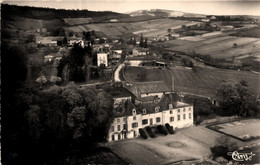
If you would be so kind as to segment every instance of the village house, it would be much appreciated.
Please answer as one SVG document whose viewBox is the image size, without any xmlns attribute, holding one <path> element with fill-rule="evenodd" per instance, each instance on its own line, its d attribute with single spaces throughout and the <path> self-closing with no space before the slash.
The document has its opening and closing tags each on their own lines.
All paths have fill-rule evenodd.
<svg viewBox="0 0 260 165">
<path fill-rule="evenodd" d="M 147 48 L 142 48 L 136 47 L 138 48 L 133 48 L 133 52 L 132 50 L 133 56 L 144 56 L 149 54 L 149 49 Z"/>
<path fill-rule="evenodd" d="M 158 125 L 164 125 L 167 123 L 175 129 L 193 126 L 193 106 L 179 101 L 173 102 L 170 96 L 165 94 L 159 102 L 155 103 L 141 103 L 133 104 L 131 100 L 128 100 L 126 104 L 120 108 L 114 109 L 114 113 L 116 117 L 115 117 L 113 122 L 110 127 L 107 139 L 109 141 L 115 141 L 132 138 L 138 137 L 140 135 L 139 130 L 140 128 L 151 127 L 155 127 Z"/>
<path fill-rule="evenodd" d="M 97 64 L 98 68 L 101 64 L 105 64 L 106 68 L 108 65 L 108 54 L 106 53 L 97 53 Z"/>
<path fill-rule="evenodd" d="M 44 56 L 44 61 L 45 63 L 49 62 L 53 62 L 54 56 L 52 55 L 48 55 Z"/>
<path fill-rule="evenodd" d="M 37 37 L 36 39 L 36 43 L 39 44 L 46 46 L 57 46 L 57 41 L 60 40 L 60 37 Z"/>
</svg>

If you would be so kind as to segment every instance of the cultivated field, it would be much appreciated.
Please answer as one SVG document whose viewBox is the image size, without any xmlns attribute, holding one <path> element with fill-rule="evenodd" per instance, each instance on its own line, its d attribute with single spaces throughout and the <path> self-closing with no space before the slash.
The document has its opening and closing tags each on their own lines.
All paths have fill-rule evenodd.
<svg viewBox="0 0 260 165">
<path fill-rule="evenodd" d="M 230 80 L 233 81 L 238 82 L 242 80 L 247 80 L 249 87 L 249 91 L 250 91 L 256 94 L 260 94 L 260 86 L 259 84 L 260 80 L 260 76 L 257 74 L 245 71 L 238 71 L 222 69 L 196 68 L 198 69 L 195 71 L 183 68 L 179 68 L 175 67 L 170 69 L 150 69 L 134 67 L 130 67 L 126 69 L 125 74 L 126 78 L 131 81 L 140 81 L 137 75 L 144 71 L 145 75 L 145 81 L 154 81 L 163 80 L 170 88 L 171 82 L 171 77 L 174 77 L 174 82 L 175 88 L 178 92 L 182 92 L 200 95 L 208 96 L 210 97 L 215 95 L 217 88 L 221 82 Z"/>
<path fill-rule="evenodd" d="M 185 53 L 190 54 L 194 53 L 204 55 L 209 55 L 214 58 L 219 59 L 227 59 L 255 53 L 260 51 L 260 43 L 259 45 L 260 39 L 258 38 L 241 37 L 229 36 L 221 36 L 207 37 L 197 36 L 195 37 L 185 37 L 181 38 L 181 40 L 182 41 L 178 40 L 167 41 L 165 45 L 167 50 L 184 52 Z"/>
<path fill-rule="evenodd" d="M 73 20 L 74 22 L 70 24 L 74 26 L 71 26 L 64 29 L 70 30 L 76 32 L 80 32 L 92 30 L 103 32 L 105 35 L 110 36 L 121 36 L 125 34 L 132 34 L 141 35 L 141 32 L 142 33 L 144 37 L 162 37 L 168 34 L 168 28 L 175 29 L 181 28 L 182 25 L 186 25 L 197 24 L 197 22 L 195 22 L 184 20 L 176 20 L 165 18 L 154 18 L 151 20 L 140 21 L 136 20 L 136 22 L 123 22 L 130 18 L 120 18 L 118 23 L 104 23 L 80 24 L 86 29 L 80 29 L 78 25 L 74 25 L 77 23 L 80 23 L 80 20 L 77 21 Z"/>
<path fill-rule="evenodd" d="M 69 25 L 73 25 L 86 24 L 92 22 L 93 22 L 92 18 L 67 18 L 63 19 L 65 22 L 66 23 Z"/>
</svg>

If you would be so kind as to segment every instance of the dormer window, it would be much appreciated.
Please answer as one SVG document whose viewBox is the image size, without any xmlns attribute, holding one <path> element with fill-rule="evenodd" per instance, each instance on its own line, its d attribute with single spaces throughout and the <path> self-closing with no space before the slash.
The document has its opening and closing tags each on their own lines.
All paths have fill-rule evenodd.
<svg viewBox="0 0 260 165">
<path fill-rule="evenodd" d="M 171 104 L 169 104 L 169 109 L 173 109 L 173 105 Z"/>
<path fill-rule="evenodd" d="M 134 108 L 132 111 L 133 116 L 134 115 L 136 115 L 136 110 Z"/>
<path fill-rule="evenodd" d="M 142 109 L 142 113 L 145 114 L 146 114 L 146 109 Z"/>
<path fill-rule="evenodd" d="M 156 108 L 155 106 L 155 112 L 159 112 L 160 108 L 158 105 Z"/>
</svg>

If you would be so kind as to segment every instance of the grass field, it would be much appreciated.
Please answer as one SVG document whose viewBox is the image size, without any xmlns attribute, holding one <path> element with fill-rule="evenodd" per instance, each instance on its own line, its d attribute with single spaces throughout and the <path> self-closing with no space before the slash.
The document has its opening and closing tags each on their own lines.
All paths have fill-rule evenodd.
<svg viewBox="0 0 260 165">
<path fill-rule="evenodd" d="M 218 130 L 220 131 L 243 139 L 243 137 L 248 136 L 260 136 L 260 132 L 259 130 L 260 124 L 260 120 L 255 119 L 251 119 L 249 120 L 245 120 L 237 121 L 229 123 L 219 124 L 215 126 L 218 126 L 222 128 L 220 129 Z"/>
<path fill-rule="evenodd" d="M 259 84 L 260 80 L 260 76 L 254 73 L 249 72 L 245 71 L 239 71 L 220 69 L 198 68 L 197 67 L 197 71 L 190 70 L 183 68 L 173 68 L 169 70 L 159 69 L 149 69 L 134 67 L 130 67 L 126 69 L 125 74 L 126 78 L 131 81 L 139 81 L 137 75 L 143 72 L 146 74 L 145 81 L 154 81 L 163 80 L 170 88 L 171 82 L 171 77 L 174 77 L 175 90 L 180 92 L 184 92 L 194 94 L 208 96 L 210 97 L 215 95 L 217 88 L 221 82 L 230 80 L 233 81 L 238 82 L 241 80 L 246 80 L 249 86 L 249 90 L 255 94 L 260 94 L 260 86 Z"/>
<path fill-rule="evenodd" d="M 219 33 L 213 32 L 215 33 L 210 36 L 211 35 L 202 36 L 204 35 L 192 37 L 183 37 L 178 40 L 174 40 L 168 41 L 164 43 L 163 44 L 166 50 L 173 51 L 177 51 L 185 53 L 190 55 L 196 53 L 196 54 L 205 55 L 209 55 L 214 58 L 217 59 L 222 59 L 231 60 L 238 57 L 248 55 L 254 56 L 254 57 L 258 58 L 257 55 L 260 51 L 260 38 L 243 37 L 229 36 L 228 34 L 224 34 L 223 32 Z M 236 46 L 233 45 L 236 44 Z"/>
</svg>

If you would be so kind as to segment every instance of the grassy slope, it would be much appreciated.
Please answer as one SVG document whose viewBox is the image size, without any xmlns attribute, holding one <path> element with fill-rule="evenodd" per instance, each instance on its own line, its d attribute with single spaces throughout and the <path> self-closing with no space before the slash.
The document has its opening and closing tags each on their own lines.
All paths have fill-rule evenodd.
<svg viewBox="0 0 260 165">
<path fill-rule="evenodd" d="M 128 80 L 133 81 L 139 81 L 137 77 L 138 73 L 144 72 L 146 76 L 145 80 L 150 81 L 163 80 L 169 87 L 171 83 L 171 77 L 174 77 L 175 89 L 180 92 L 186 92 L 200 95 L 211 96 L 215 94 L 217 88 L 222 81 L 226 81 L 231 80 L 237 82 L 241 80 L 245 80 L 248 82 L 250 91 L 256 94 L 260 94 L 260 88 L 259 84 L 260 80 L 260 76 L 251 72 L 241 71 L 240 72 L 232 70 L 199 68 L 196 72 L 183 68 L 173 69 L 169 70 L 155 69 L 152 70 L 143 68 L 131 67 L 126 70 L 125 74 Z"/>
</svg>

